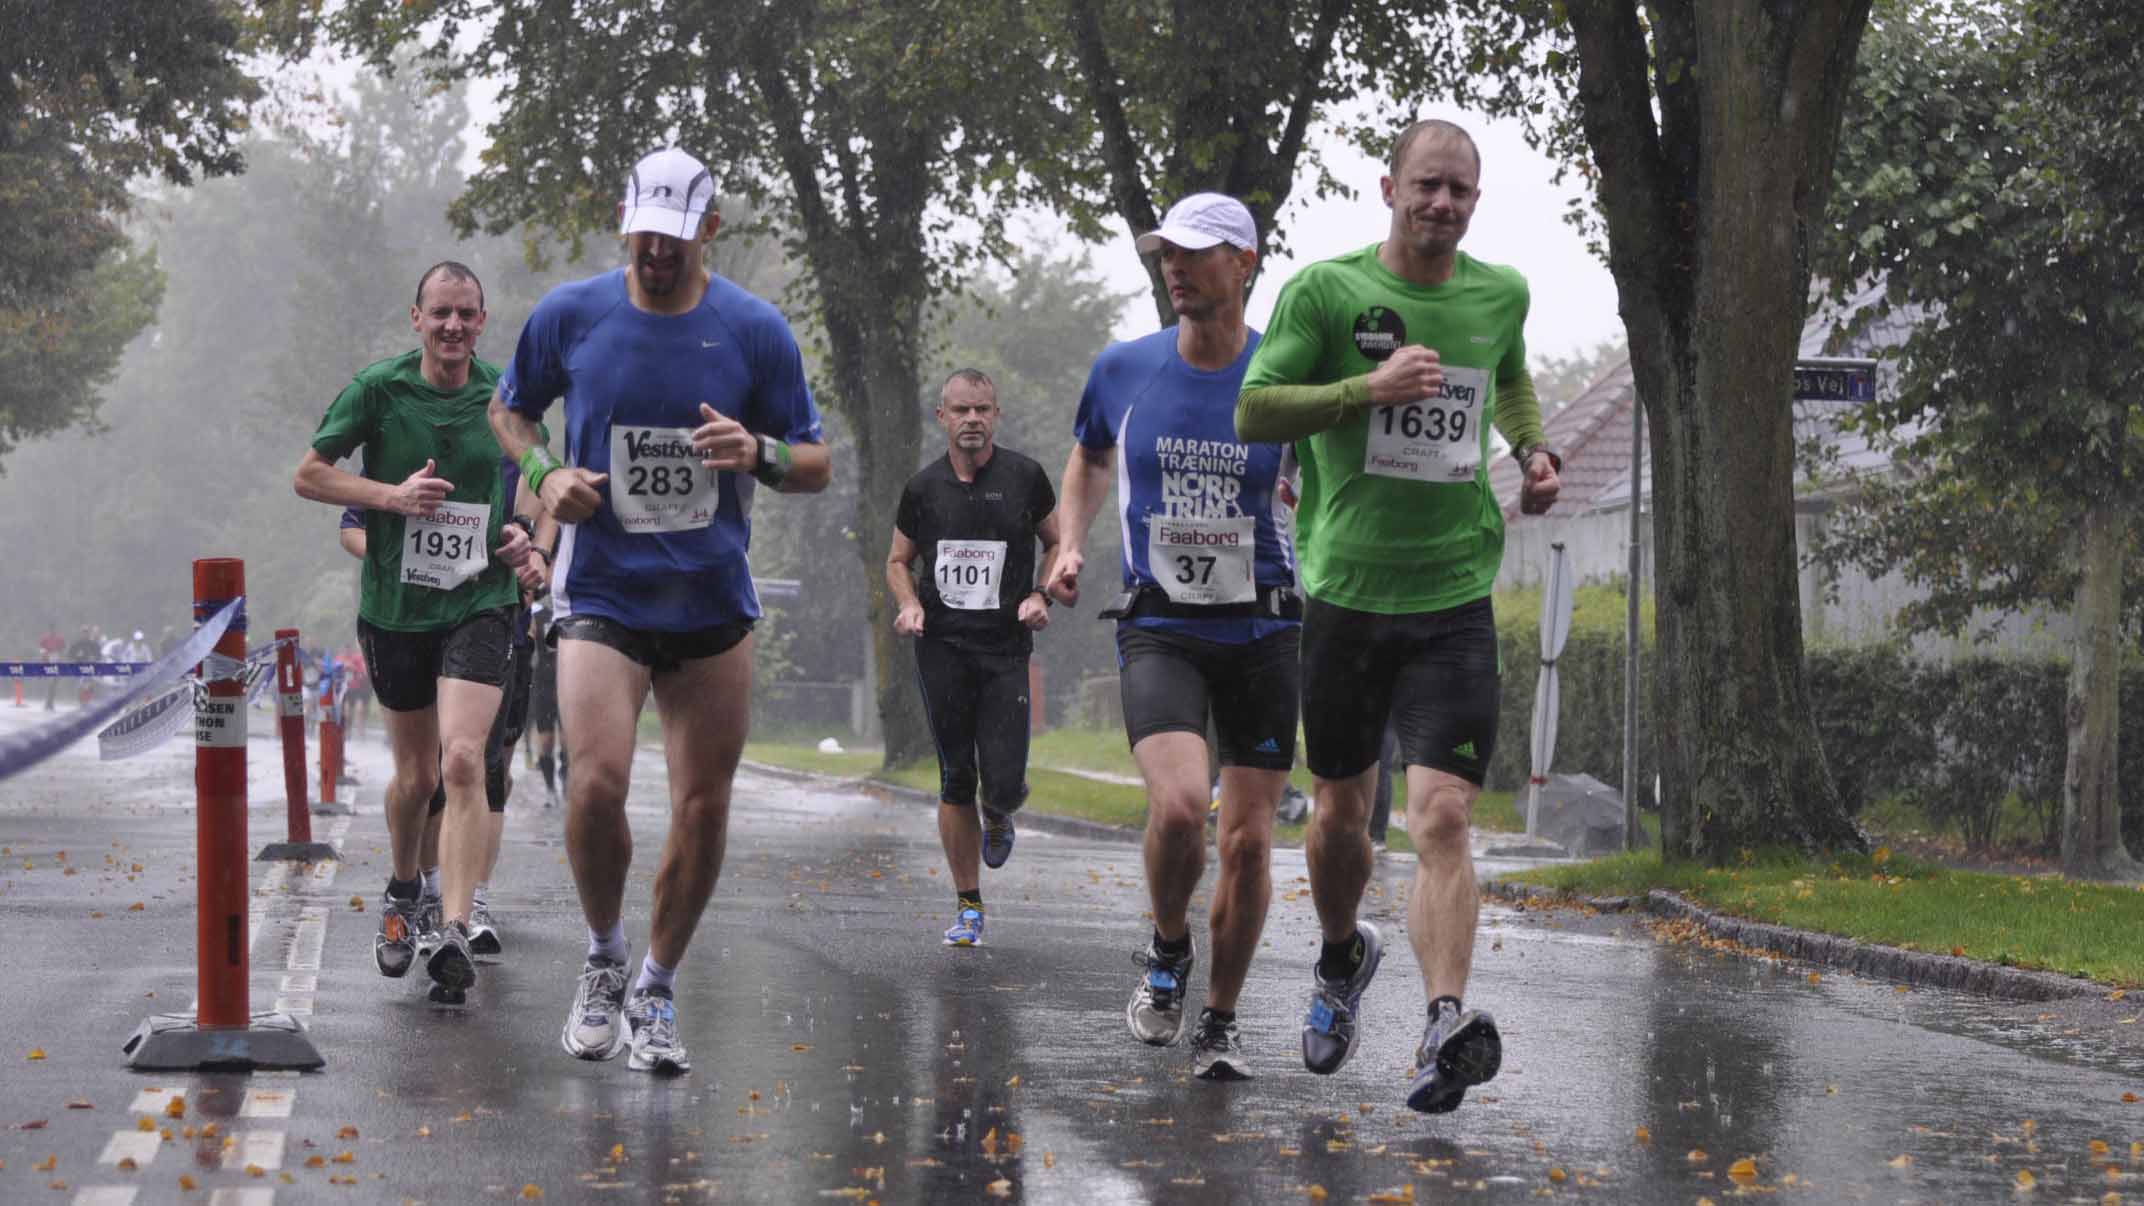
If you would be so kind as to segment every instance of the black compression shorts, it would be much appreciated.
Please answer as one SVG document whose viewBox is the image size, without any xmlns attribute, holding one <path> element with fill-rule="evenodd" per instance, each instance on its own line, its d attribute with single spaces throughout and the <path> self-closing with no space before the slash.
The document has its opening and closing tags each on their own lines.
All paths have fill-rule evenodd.
<svg viewBox="0 0 2144 1206">
<path fill-rule="evenodd" d="M 475 613 L 451 628 L 419 632 L 405 632 L 379 628 L 360 617 L 357 623 L 358 636 L 373 689 L 382 707 L 397 712 L 419 711 L 436 704 L 438 679 L 453 678 L 496 687 L 504 685 L 511 650 L 510 627 L 514 609 L 496 608 Z"/>
<path fill-rule="evenodd" d="M 604 616 L 570 616 L 557 620 L 553 628 L 557 640 L 587 640 L 610 647 L 658 675 L 681 669 L 683 662 L 716 657 L 741 643 L 752 632 L 752 620 L 737 620 L 709 628 L 685 632 L 663 632 L 634 629 Z"/>
<path fill-rule="evenodd" d="M 1494 751 L 1500 698 L 1499 648 L 1491 601 L 1485 598 L 1444 611 L 1402 615 L 1370 614 L 1309 599 L 1305 611 L 1302 644 L 1302 701 L 1307 762 L 1314 775 L 1327 779 L 1348 779 L 1376 765 L 1388 712 L 1398 736 L 1400 762 L 1447 772 L 1480 786 Z"/>
<path fill-rule="evenodd" d="M 1026 774 L 1029 740 L 1029 658 L 1027 654 L 994 654 L 969 651 L 927 635 L 916 639 L 916 657 L 920 684 L 941 767 L 941 803 L 967 807 L 976 803 L 978 779 L 986 806 L 999 814 L 1015 812 L 1027 798 Z"/>
<path fill-rule="evenodd" d="M 1133 746 L 1155 733 L 1178 731 L 1204 736 L 1209 708 L 1213 714 L 1220 765 L 1274 770 L 1291 770 L 1295 753 L 1299 696 L 1298 657 L 1299 631 L 1292 627 L 1248 644 L 1215 643 L 1180 633 L 1120 624 L 1117 633 L 1120 669 L 1120 692 L 1128 739 Z"/>
</svg>

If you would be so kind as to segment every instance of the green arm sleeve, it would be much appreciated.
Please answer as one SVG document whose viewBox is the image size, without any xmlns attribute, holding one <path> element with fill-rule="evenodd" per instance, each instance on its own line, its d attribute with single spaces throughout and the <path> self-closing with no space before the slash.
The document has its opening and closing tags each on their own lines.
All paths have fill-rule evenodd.
<svg viewBox="0 0 2144 1206">
<path fill-rule="evenodd" d="M 1312 385 L 1269 385 L 1250 388 L 1240 392 L 1235 412 L 1235 425 L 1239 439 L 1254 442 L 1281 443 L 1304 438 L 1340 425 L 1369 402 L 1367 375 L 1326 384 Z"/>
<path fill-rule="evenodd" d="M 1498 381 L 1496 425 L 1515 450 L 1544 442 L 1544 431 L 1539 404 L 1529 372 L 1522 368 L 1515 378 Z M 1239 400 L 1239 425 L 1242 404 Z"/>
</svg>

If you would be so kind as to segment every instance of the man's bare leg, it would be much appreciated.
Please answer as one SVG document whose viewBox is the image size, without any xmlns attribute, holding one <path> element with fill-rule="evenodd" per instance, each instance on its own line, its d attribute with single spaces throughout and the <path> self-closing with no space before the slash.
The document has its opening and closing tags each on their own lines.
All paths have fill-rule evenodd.
<svg viewBox="0 0 2144 1206">
<path fill-rule="evenodd" d="M 1457 776 L 1418 765 L 1407 768 L 1407 830 L 1417 852 L 1417 865 L 1408 910 L 1409 939 L 1422 975 L 1427 998 L 1462 998 L 1470 972 L 1479 914 L 1479 899 L 1469 837 L 1472 809 L 1481 788 Z"/>
<path fill-rule="evenodd" d="M 484 875 L 488 809 L 485 784 L 484 747 L 502 695 L 500 687 L 454 678 L 441 678 L 437 684 L 442 776 L 446 789 L 446 810 L 441 829 L 442 903 L 443 923 L 467 923 L 475 887 Z"/>
<path fill-rule="evenodd" d="M 1274 817 L 1288 778 L 1286 771 L 1224 766 L 1221 772 L 1221 805 L 1216 837 L 1219 866 L 1211 910 L 1212 953 L 1207 1006 L 1226 1013 L 1233 1012 L 1261 937 L 1271 898 L 1270 862 Z"/>
<path fill-rule="evenodd" d="M 979 813 L 976 804 L 961 805 L 941 800 L 938 810 L 937 827 L 953 883 L 957 893 L 979 893 L 980 856 L 982 833 Z"/>
<path fill-rule="evenodd" d="M 569 785 L 566 836 L 568 856 L 587 926 L 594 933 L 607 933 L 621 921 L 624 889 L 633 853 L 631 833 L 624 811 L 639 713 L 649 691 L 650 672 L 616 650 L 594 641 L 562 638 L 557 645 L 559 702 L 569 753 L 576 770 Z"/>
<path fill-rule="evenodd" d="M 649 957 L 673 972 L 681 963 L 702 914 L 715 889 L 725 854 L 731 787 L 748 731 L 754 643 L 750 636 L 713 658 L 697 659 L 655 680 L 654 690 L 663 725 L 665 752 L 671 785 L 671 823 L 655 883 Z"/>
<path fill-rule="evenodd" d="M 1156 933 L 1173 943 L 1188 937 L 1188 906 L 1204 871 L 1206 843 L 1204 824 L 1211 798 L 1207 780 L 1207 746 L 1202 735 L 1180 731 L 1167 731 L 1146 736 L 1133 747 L 1133 755 L 1145 780 L 1149 805 L 1143 844 L 1143 860 Z"/>
<path fill-rule="evenodd" d="M 1331 944 L 1346 941 L 1355 934 L 1359 904 L 1373 869 L 1374 857 L 1365 827 L 1375 788 L 1375 763 L 1350 778 L 1331 780 L 1315 777 L 1313 781 L 1315 809 L 1304 843 L 1312 894 L 1324 940 Z"/>
<path fill-rule="evenodd" d="M 385 791 L 384 809 L 389 830 L 392 878 L 403 881 L 419 878 L 424 864 L 420 862 L 429 801 L 438 782 L 440 765 L 437 705 L 410 711 L 383 710 L 385 728 L 390 740 L 395 772 Z"/>
</svg>

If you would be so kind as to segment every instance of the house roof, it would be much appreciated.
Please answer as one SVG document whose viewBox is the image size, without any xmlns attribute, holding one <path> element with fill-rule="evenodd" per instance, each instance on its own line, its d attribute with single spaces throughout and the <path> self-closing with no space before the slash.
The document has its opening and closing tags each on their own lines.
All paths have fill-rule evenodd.
<svg viewBox="0 0 2144 1206">
<path fill-rule="evenodd" d="M 1556 505 L 1542 518 L 1519 514 L 1520 469 L 1510 457 L 1500 457 L 1490 469 L 1489 482 L 1508 523 L 1562 518 L 1628 506 L 1631 494 L 1632 419 L 1636 387 L 1628 358 L 1609 368 L 1580 395 L 1550 416 L 1544 424 L 1545 439 L 1563 457 L 1562 488 Z M 1852 315 L 1866 310 L 1881 297 L 1881 283 L 1862 290 L 1841 307 L 1825 303 L 1807 319 L 1799 350 L 1800 356 L 1871 356 L 1880 349 L 1902 344 L 1925 312 L 1911 305 L 1861 325 L 1842 340 L 1832 340 L 1841 313 Z M 1814 437 L 1826 442 L 1846 474 L 1878 472 L 1890 464 L 1889 455 L 1858 432 L 1842 429 L 1840 422 L 1852 404 L 1835 402 L 1795 403 L 1795 437 L 1797 444 Z M 1895 388 L 1896 365 L 1886 361 L 1878 365 L 1878 389 Z M 1644 462 L 1640 491 L 1649 499 L 1651 458 Z"/>
</svg>

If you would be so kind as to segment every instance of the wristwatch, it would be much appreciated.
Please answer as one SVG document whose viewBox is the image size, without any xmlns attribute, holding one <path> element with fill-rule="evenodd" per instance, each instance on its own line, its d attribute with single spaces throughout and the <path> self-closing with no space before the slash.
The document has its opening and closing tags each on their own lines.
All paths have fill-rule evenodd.
<svg viewBox="0 0 2144 1206">
<path fill-rule="evenodd" d="M 755 479 L 771 488 L 779 488 L 788 475 L 791 467 L 791 459 L 787 445 L 764 434 L 756 436 L 758 443 L 758 463 L 751 472 Z"/>
<path fill-rule="evenodd" d="M 1562 468 L 1562 461 L 1559 453 L 1546 444 L 1536 444 L 1515 449 L 1513 453 L 1514 458 L 1520 466 L 1523 474 L 1533 454 L 1539 453 L 1548 456 L 1555 471 L 1560 475 Z"/>
</svg>

